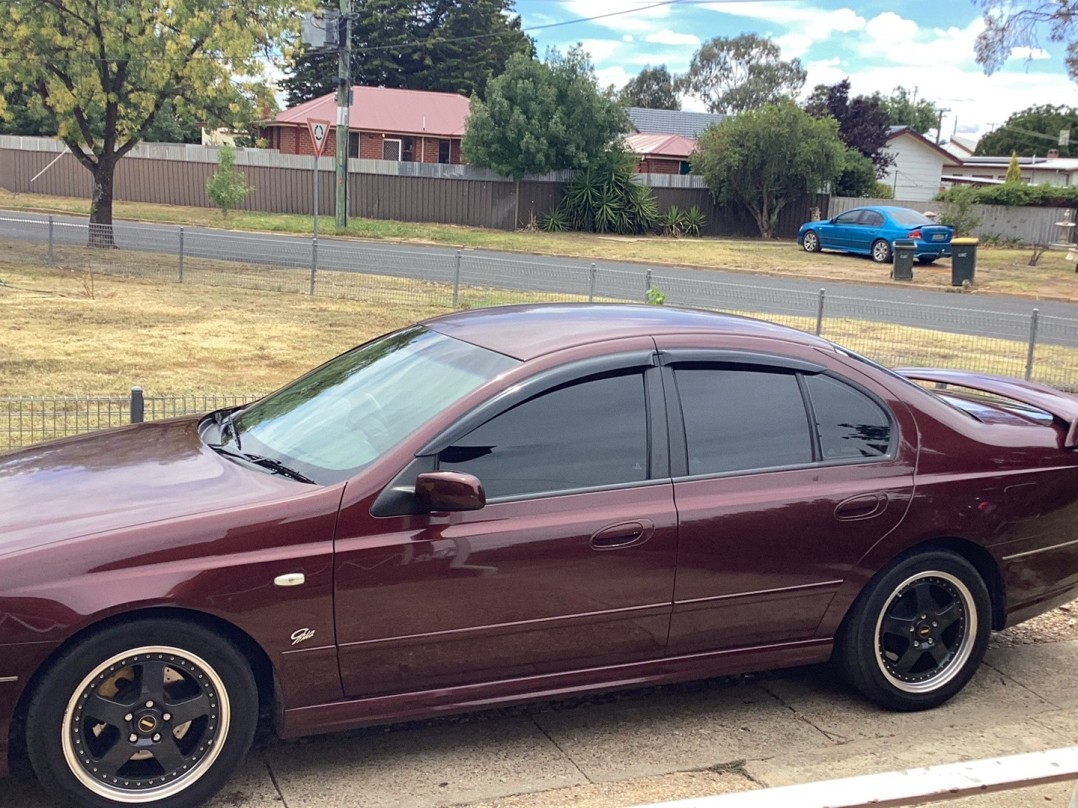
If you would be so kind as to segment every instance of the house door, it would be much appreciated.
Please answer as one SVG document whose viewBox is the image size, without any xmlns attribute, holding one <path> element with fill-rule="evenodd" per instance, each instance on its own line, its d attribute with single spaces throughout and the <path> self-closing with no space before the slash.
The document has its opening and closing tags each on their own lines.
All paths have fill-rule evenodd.
<svg viewBox="0 0 1078 808">
<path fill-rule="evenodd" d="M 383 139 L 382 156 L 382 160 L 400 161 L 401 157 L 401 140 L 397 139 L 387 139 Z"/>
</svg>

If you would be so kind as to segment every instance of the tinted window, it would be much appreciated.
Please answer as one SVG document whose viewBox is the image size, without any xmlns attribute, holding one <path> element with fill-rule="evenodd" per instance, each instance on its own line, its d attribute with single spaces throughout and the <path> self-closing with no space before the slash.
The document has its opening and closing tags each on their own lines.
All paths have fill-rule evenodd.
<svg viewBox="0 0 1078 808">
<path fill-rule="evenodd" d="M 856 223 L 862 211 L 858 210 L 853 211 L 849 211 L 842 214 L 835 218 L 834 223 L 842 225 L 848 225 Z"/>
<path fill-rule="evenodd" d="M 693 475 L 812 463 L 812 446 L 806 409 L 795 374 L 741 369 L 688 368 L 675 371 L 678 390 L 682 404 L 688 450 L 689 473 Z"/>
<path fill-rule="evenodd" d="M 912 209 L 899 208 L 889 210 L 890 217 L 898 224 L 904 226 L 909 226 L 930 224 L 934 224 L 934 221 L 920 212 Z"/>
<path fill-rule="evenodd" d="M 887 414 L 875 401 L 859 391 L 830 377 L 819 375 L 806 377 L 807 384 L 817 425 L 823 460 L 871 458 L 886 455 L 890 446 L 891 426 Z"/>
<path fill-rule="evenodd" d="M 864 211 L 864 212 L 861 218 L 861 223 L 867 226 L 876 227 L 882 226 L 884 222 L 884 218 L 880 213 L 873 211 Z"/>
<path fill-rule="evenodd" d="M 472 473 L 482 481 L 489 499 L 642 481 L 647 478 L 647 428 L 643 376 L 636 373 L 598 378 L 560 388 L 527 401 L 489 421 L 440 454 L 440 469 Z"/>
</svg>

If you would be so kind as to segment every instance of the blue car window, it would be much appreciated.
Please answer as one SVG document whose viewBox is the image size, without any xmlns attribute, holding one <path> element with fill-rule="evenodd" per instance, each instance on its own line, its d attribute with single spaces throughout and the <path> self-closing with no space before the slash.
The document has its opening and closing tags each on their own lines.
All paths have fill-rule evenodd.
<svg viewBox="0 0 1078 808">
<path fill-rule="evenodd" d="M 859 210 L 853 210 L 841 214 L 834 219 L 834 223 L 837 225 L 850 225 L 856 223 L 860 215 L 861 211 Z"/>
<path fill-rule="evenodd" d="M 937 223 L 920 212 L 915 210 L 903 208 L 895 208 L 890 210 L 890 216 L 898 225 L 907 227 L 934 224 Z"/>
<path fill-rule="evenodd" d="M 876 227 L 882 226 L 884 222 L 884 217 L 878 211 L 866 210 L 862 212 L 862 213 L 859 223 L 867 226 Z"/>
</svg>

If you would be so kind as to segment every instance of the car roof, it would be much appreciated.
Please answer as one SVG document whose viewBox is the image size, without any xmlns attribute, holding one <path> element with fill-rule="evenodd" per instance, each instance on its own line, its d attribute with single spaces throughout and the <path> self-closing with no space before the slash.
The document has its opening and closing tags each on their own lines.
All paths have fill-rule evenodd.
<svg viewBox="0 0 1078 808">
<path fill-rule="evenodd" d="M 875 205 L 871 206 L 863 206 L 849 210 L 870 210 L 885 213 L 890 213 L 896 211 L 908 211 L 924 215 L 922 212 L 915 209 L 901 206 L 892 206 Z"/>
<path fill-rule="evenodd" d="M 556 351 L 601 341 L 632 337 L 700 333 L 763 337 L 806 345 L 829 346 L 824 340 L 784 326 L 740 316 L 678 307 L 622 304 L 531 304 L 478 309 L 441 316 L 424 322 L 425 326 L 446 335 L 525 361 Z"/>
</svg>

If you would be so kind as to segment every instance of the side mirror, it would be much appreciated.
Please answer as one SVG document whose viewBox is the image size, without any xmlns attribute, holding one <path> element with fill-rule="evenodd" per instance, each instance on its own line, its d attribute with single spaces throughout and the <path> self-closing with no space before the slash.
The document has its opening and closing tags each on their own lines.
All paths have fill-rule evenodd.
<svg viewBox="0 0 1078 808">
<path fill-rule="evenodd" d="M 478 510 L 485 506 L 486 498 L 482 483 L 473 475 L 464 473 L 447 471 L 421 473 L 417 478 L 415 486 L 415 503 L 425 512 L 437 511 L 450 512 Z"/>
</svg>

